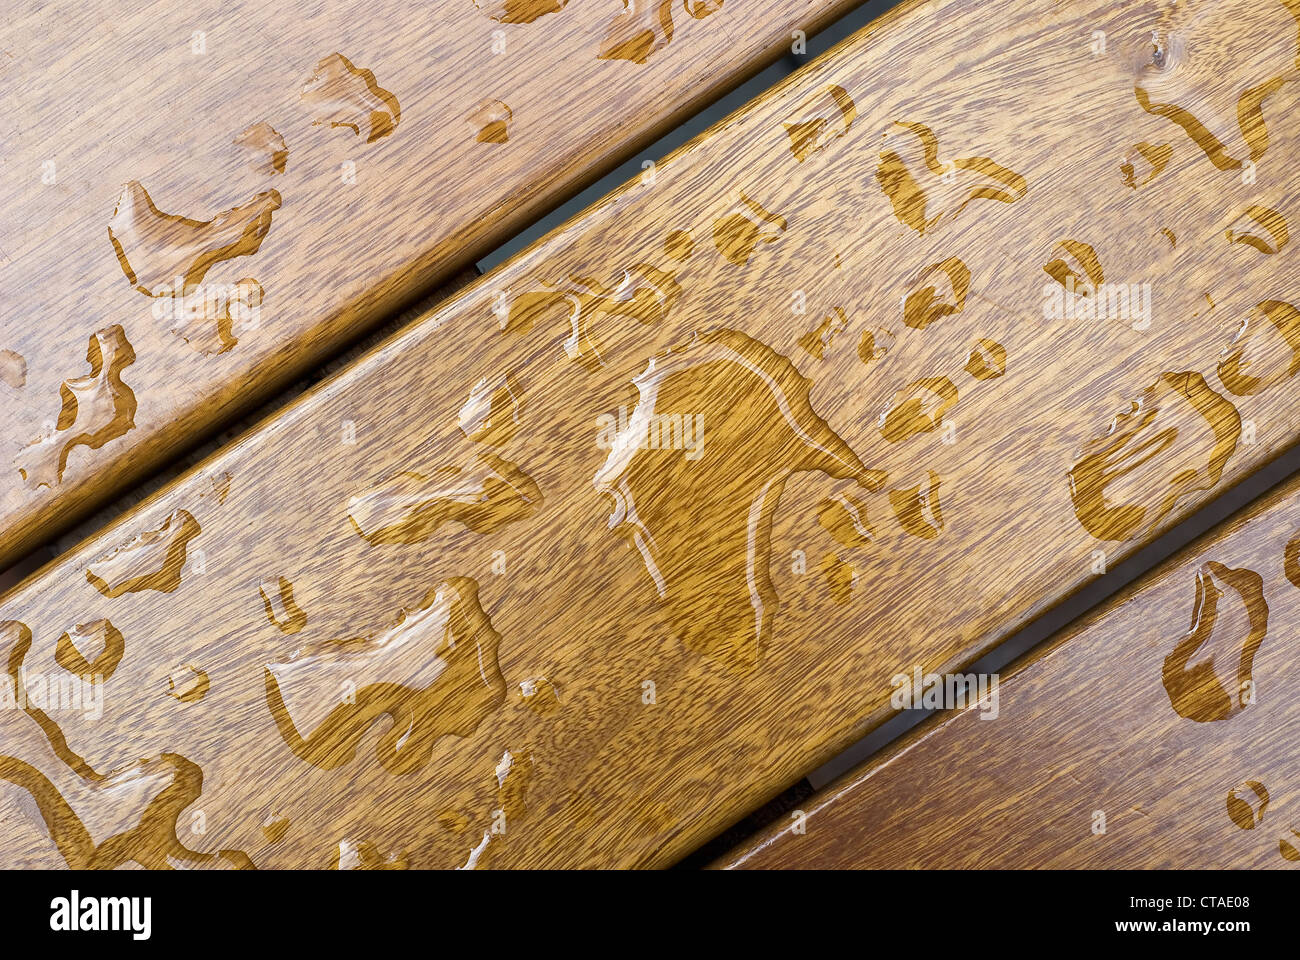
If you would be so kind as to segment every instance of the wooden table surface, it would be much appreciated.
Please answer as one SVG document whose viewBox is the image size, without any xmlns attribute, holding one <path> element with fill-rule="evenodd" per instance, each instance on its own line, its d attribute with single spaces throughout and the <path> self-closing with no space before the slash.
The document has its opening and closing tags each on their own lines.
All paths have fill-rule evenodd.
<svg viewBox="0 0 1300 960">
<path fill-rule="evenodd" d="M 267 866 L 649 866 L 669 864 L 887 718 L 894 673 L 957 668 L 1295 441 L 1293 293 L 1299 260 L 1282 226 L 1297 210 L 1295 84 L 1298 19 L 1282 4 L 1051 3 L 1007 2 L 994 30 L 985 6 L 907 3 L 464 292 L 4 597 L 0 610 L 26 670 L 60 677 L 59 638 L 82 623 L 88 663 L 109 619 L 125 650 L 101 688 L 103 715 L 8 712 L 2 719 L 17 805 L 85 828 L 51 844 L 41 816 L 0 828 L 6 864 L 157 858 Z M 1230 85 L 1257 113 L 1217 95 Z"/>
<path fill-rule="evenodd" d="M 852 5 L 846 0 L 701 0 L 573 3 L 376 0 L 288 6 L 238 0 L 114 5 L 57 0 L 16 5 L 0 28 L 0 404 L 0 568 L 231 420 L 407 302 L 463 267 L 786 50 L 794 29 L 814 30 Z M 122 328 L 106 375 L 98 377 L 87 351 L 97 330 Z M 77 407 L 60 396 L 66 383 Z"/>
<path fill-rule="evenodd" d="M 1300 714 L 1290 693 L 1300 673 L 1300 653 L 1292 639 L 1300 613 L 1300 480 L 1293 480 L 1155 570 L 1001 678 L 995 712 L 982 708 L 943 714 L 804 803 L 798 830 L 793 816 L 720 859 L 718 865 L 736 868 L 1145 868 L 1224 869 L 1294 867 L 1300 856 Z"/>
</svg>

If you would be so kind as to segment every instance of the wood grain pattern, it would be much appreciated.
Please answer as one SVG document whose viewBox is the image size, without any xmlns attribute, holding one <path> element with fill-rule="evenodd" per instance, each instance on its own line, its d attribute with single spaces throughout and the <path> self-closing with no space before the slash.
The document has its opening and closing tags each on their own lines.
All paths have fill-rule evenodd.
<svg viewBox="0 0 1300 960">
<path fill-rule="evenodd" d="M 167 855 L 197 862 L 236 850 L 260 865 L 659 865 L 670 863 L 889 716 L 889 677 L 914 665 L 942 672 L 969 662 L 1091 576 L 1100 551 L 1116 560 L 1296 440 L 1292 348 L 1284 309 L 1296 276 L 1297 252 L 1264 209 L 1295 216 L 1295 84 L 1271 82 L 1296 68 L 1298 19 L 1286 5 L 1026 2 L 1006 3 L 996 31 L 984 6 L 914 3 L 897 9 L 661 164 L 491 274 L 5 597 L 0 614 L 32 632 L 26 668 L 46 671 L 68 627 L 108 618 L 127 644 L 95 723 L 68 711 L 52 726 L 13 712 L 1 720 L 23 794 L 60 795 L 100 839 L 137 821 L 95 785 L 139 756 L 169 757 L 155 781 L 182 783 L 148 819 L 149 830 L 109 848 L 69 839 L 78 863 Z M 120 545 L 156 554 L 159 529 L 179 509 L 195 517 L 204 563 L 171 594 L 143 591 L 108 600 L 85 574 Z M 1108 284 L 1151 284 L 1149 324 L 1107 301 L 1106 319 L 1044 315 L 1069 284 L 1101 268 Z M 1144 108 L 1134 90 L 1153 90 L 1225 137 L 1238 168 L 1199 143 L 1202 129 Z M 5 825 L 6 862 L 59 862 L 39 820 L 25 843 Z M 1236 91 L 1271 90 L 1260 111 L 1270 139 L 1262 153 L 1250 110 L 1219 102 L 1230 75 Z M 187 704 L 166 696 L 167 678 L 187 665 L 205 671 L 208 694 Z M 292 825 L 271 843 L 260 823 L 280 816 Z"/>
<path fill-rule="evenodd" d="M 0 567 L 361 335 L 390 311 L 451 275 L 786 49 L 792 29 L 814 30 L 852 5 L 845 0 L 771 0 L 725 5 L 714 0 L 621 3 L 353 2 L 291 6 L 253 2 L 148 3 L 125 13 L 114 5 L 61 1 L 17 4 L 0 28 L 0 151 L 0 403 Z M 122 383 L 98 407 L 83 398 L 80 423 L 62 423 L 61 383 L 88 375 L 87 345 L 94 331 L 120 326 L 134 359 L 119 349 Z M 188 308 L 159 292 L 187 290 Z"/>
<path fill-rule="evenodd" d="M 984 720 L 978 707 L 942 715 L 803 803 L 799 834 L 793 816 L 720 859 L 717 865 L 732 868 L 1293 868 L 1300 857 L 1300 749 L 1293 735 L 1298 716 L 1291 690 L 1300 667 L 1293 634 L 1300 616 L 1300 479 L 1294 479 L 1147 575 L 1020 664 L 999 685 L 997 718 Z"/>
</svg>

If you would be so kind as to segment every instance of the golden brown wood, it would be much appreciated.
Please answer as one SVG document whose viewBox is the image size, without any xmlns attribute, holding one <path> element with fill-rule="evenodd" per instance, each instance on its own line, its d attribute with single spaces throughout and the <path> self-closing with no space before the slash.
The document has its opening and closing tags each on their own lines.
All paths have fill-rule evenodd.
<svg viewBox="0 0 1300 960">
<path fill-rule="evenodd" d="M 115 499 L 60 536 L 50 540 L 42 548 L 25 556 L 22 562 L 0 572 L 0 595 L 17 585 L 22 579 L 65 551 L 75 548 L 79 543 L 182 476 L 193 467 L 295 400 L 313 386 L 347 366 L 410 322 L 425 314 L 480 275 L 476 266 L 463 270 L 407 308 L 392 315 L 377 327 L 326 363 L 305 373 L 258 408 L 234 422 L 209 440 L 140 483 L 135 484 Z"/>
<path fill-rule="evenodd" d="M 1 722 L 19 796 L 64 797 L 92 836 L 62 842 L 77 863 L 241 853 L 260 865 L 661 865 L 674 860 L 890 715 L 889 677 L 914 665 L 941 672 L 968 662 L 1093 575 L 1101 551 L 1115 561 L 1296 440 L 1290 312 L 1298 255 L 1280 225 L 1296 213 L 1294 83 L 1298 42 L 1296 15 L 1282 4 L 1006 3 L 995 30 L 985 6 L 907 4 L 665 162 L 477 283 L 15 590 L 1 605 L 29 670 L 48 670 L 61 634 L 106 617 L 126 640 L 97 723 L 68 712 L 50 723 L 12 711 Z M 203 562 L 173 591 L 103 597 L 84 572 L 118 546 L 155 565 L 166 536 L 138 541 L 182 508 L 196 519 Z M 171 750 L 147 772 L 178 788 L 149 812 L 148 829 L 104 850 L 104 837 L 139 820 L 94 778 Z M 8 863 L 60 862 L 40 824 L 0 835 Z M 1083 278 L 1139 286 L 1137 301 L 1080 298 Z M 1221 92 L 1269 87 L 1260 128 Z M 1226 161 L 1197 127 L 1142 108 L 1172 102 L 1228 143 Z M 1045 306 L 1101 300 L 1108 319 L 1045 318 Z M 261 828 L 289 820 L 274 843 Z"/>
<path fill-rule="evenodd" d="M 390 311 L 463 267 L 627 155 L 788 48 L 792 29 L 814 30 L 852 5 L 846 0 L 777 0 L 724 4 L 719 0 L 560 2 L 334 2 L 303 6 L 221 0 L 120 6 L 63 0 L 8 9 L 0 30 L 0 132 L 5 154 L 0 196 L 0 509 L 0 567 L 364 332 Z M 109 381 L 85 380 L 76 416 L 60 398 L 61 385 L 94 374 L 86 349 L 102 329 L 114 330 Z"/>
<path fill-rule="evenodd" d="M 1002 677 L 995 704 L 939 715 L 859 769 L 804 802 L 800 811 L 717 861 L 729 868 L 1099 868 L 1232 868 L 1293 866 L 1300 858 L 1300 748 L 1289 734 L 1298 716 L 1290 691 L 1300 663 L 1293 637 L 1300 615 L 1300 479 L 1294 479 L 1235 519 L 1191 545 Z"/>
</svg>

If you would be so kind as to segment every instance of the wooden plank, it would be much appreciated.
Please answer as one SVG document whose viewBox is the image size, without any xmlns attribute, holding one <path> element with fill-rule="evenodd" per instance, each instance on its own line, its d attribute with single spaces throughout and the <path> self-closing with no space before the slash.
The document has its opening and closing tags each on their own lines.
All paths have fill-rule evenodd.
<svg viewBox="0 0 1300 960">
<path fill-rule="evenodd" d="M 1290 734 L 1299 718 L 1287 681 L 1300 669 L 1300 655 L 1289 639 L 1300 617 L 1300 478 L 1295 478 L 1172 558 L 1023 661 L 998 686 L 997 704 L 940 714 L 863 766 L 803 802 L 800 811 L 718 860 L 728 868 L 1282 868 L 1300 862 L 1300 746 Z"/>
<path fill-rule="evenodd" d="M 0 151 L 0 403 L 0 566 L 13 559 L 363 333 L 390 311 L 442 281 L 788 48 L 792 29 L 814 30 L 853 5 L 847 0 L 768 0 L 744 4 L 707 0 L 566 3 L 562 0 L 464 0 L 430 5 L 401 0 L 300 5 L 209 0 L 183 5 L 152 2 L 125 13 L 113 5 L 59 0 L 18 5 L 0 29 Z M 122 328 L 108 345 L 121 369 L 76 419 L 61 402 L 61 385 L 93 373 L 86 352 L 96 330 Z"/>
<path fill-rule="evenodd" d="M 180 825 L 201 808 L 206 833 L 184 840 L 196 852 L 242 851 L 260 865 L 328 865 L 333 858 L 418 865 L 660 865 L 670 863 L 891 715 L 889 677 L 916 663 L 939 673 L 967 663 L 1092 576 L 1100 550 L 1115 561 L 1295 441 L 1288 330 L 1253 321 L 1247 339 L 1260 389 L 1250 393 L 1222 352 L 1258 303 L 1292 297 L 1298 254 L 1261 207 L 1293 215 L 1298 131 L 1284 122 L 1295 85 L 1281 85 L 1263 104 L 1270 143 L 1248 168 L 1222 170 L 1176 121 L 1144 110 L 1134 90 L 1184 84 L 1169 96 L 1247 153 L 1201 96 L 1206 68 L 1189 51 L 1245 50 L 1246 89 L 1258 88 L 1257 57 L 1288 73 L 1296 63 L 1297 21 L 1284 7 L 1182 4 L 1178 7 L 1006 3 L 996 31 L 984 6 L 915 3 L 896 10 L 634 182 L 491 274 L 11 593 L 0 612 L 33 632 L 29 669 L 50 670 L 63 631 L 107 617 L 127 642 L 97 723 L 67 712 L 57 724 L 71 751 L 97 775 L 170 750 L 203 771 Z M 85 571 L 148 530 L 155 571 L 185 528 L 184 509 L 202 528 L 203 573 L 182 573 L 178 589 L 103 597 Z M 1091 245 L 1109 283 L 1152 284 L 1151 316 L 1045 319 L 1044 305 L 1092 260 Z M 38 724 L 10 711 L 5 742 L 103 833 L 118 826 Z M 920 379 L 957 403 L 931 431 L 898 393 Z M 185 704 L 165 696 L 166 678 L 188 664 L 207 673 L 208 694 Z M 1142 142 L 1162 169 L 1126 172 L 1126 157 Z M 148 821 L 173 851 L 171 806 Z M 262 835 L 263 817 L 291 823 L 275 844 Z M 136 567 L 111 559 L 105 582 L 123 583 Z M 864 503 L 864 544 L 843 504 Z"/>
<path fill-rule="evenodd" d="M 0 571 L 0 595 L 13 588 L 26 577 L 141 503 L 231 442 L 280 410 L 327 377 L 350 365 L 359 357 L 481 275 L 475 266 L 462 271 L 406 309 L 395 314 L 349 348 L 319 367 L 309 371 L 260 407 L 236 421 L 211 439 L 142 482 L 134 485 L 126 492 L 38 550 L 26 555 L 20 563 Z"/>
</svg>

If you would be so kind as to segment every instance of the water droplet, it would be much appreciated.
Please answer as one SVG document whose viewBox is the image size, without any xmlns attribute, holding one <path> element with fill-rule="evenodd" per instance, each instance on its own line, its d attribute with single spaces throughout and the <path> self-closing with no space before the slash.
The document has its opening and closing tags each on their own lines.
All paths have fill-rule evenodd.
<svg viewBox="0 0 1300 960">
<path fill-rule="evenodd" d="M 129 282 L 140 292 L 153 296 L 184 297 L 200 284 L 214 264 L 257 253 L 271 226 L 273 213 L 281 207 L 281 195 L 274 190 L 257 194 L 246 204 L 220 213 L 209 221 L 197 221 L 178 215 L 163 213 L 155 206 L 145 188 L 136 180 L 125 185 L 109 224 L 109 235 L 121 267 Z"/>
<path fill-rule="evenodd" d="M 7 662 L 9 678 L 9 687 L 12 691 L 15 705 L 37 723 L 58 758 L 87 783 L 103 779 L 84 760 L 70 749 L 60 729 L 45 712 L 44 684 L 34 685 L 29 696 L 24 660 L 32 645 L 33 637 L 31 630 L 22 622 L 0 620 L 0 639 L 8 650 Z M 107 631 L 105 631 L 104 645 L 107 650 Z"/>
<path fill-rule="evenodd" d="M 543 501 L 542 492 L 535 482 L 513 463 L 488 453 L 477 454 L 465 467 L 445 467 L 428 476 L 408 471 L 400 473 L 374 488 L 350 499 L 348 506 L 349 521 L 358 534 L 372 544 L 418 543 L 427 540 L 446 522 L 457 521 L 475 533 L 488 533 L 530 515 Z"/>
<path fill-rule="evenodd" d="M 228 471 L 208 476 L 209 485 L 207 490 L 200 494 L 200 500 L 215 497 L 218 504 L 224 504 L 229 492 L 233 477 Z"/>
<path fill-rule="evenodd" d="M 380 852 L 374 844 L 364 841 L 356 841 L 345 838 L 339 842 L 331 863 L 331 869 L 340 870 L 408 870 L 408 861 L 404 855 L 387 856 Z"/>
<path fill-rule="evenodd" d="M 982 381 L 996 379 L 1004 375 L 1006 366 L 1006 350 L 1000 343 L 982 337 L 971 350 L 965 369 L 974 379 Z"/>
<path fill-rule="evenodd" d="M 831 142 L 847 133 L 856 117 L 856 108 L 850 96 L 842 86 L 829 85 L 816 92 L 801 105 L 792 119 L 786 121 L 784 126 L 790 141 L 790 151 L 801 164 L 810 156 L 826 148 Z"/>
<path fill-rule="evenodd" d="M 263 821 L 261 829 L 268 843 L 274 844 L 280 842 L 286 834 L 291 824 L 289 819 L 281 815 L 270 814 Z"/>
<path fill-rule="evenodd" d="M 954 257 L 931 265 L 921 272 L 904 302 L 904 324 L 912 329 L 923 329 L 940 318 L 960 313 L 963 309 L 970 285 L 971 275 L 969 268 L 959 259 Z"/>
<path fill-rule="evenodd" d="M 1265 122 L 1264 104 L 1283 88 L 1297 64 L 1297 24 L 1300 12 L 1289 4 L 1250 5 L 1253 21 L 1248 32 L 1240 29 L 1247 12 L 1231 5 L 1191 11 L 1185 5 L 1172 10 L 1175 19 L 1159 37 L 1155 56 L 1140 69 L 1133 85 L 1139 105 L 1147 112 L 1176 123 L 1219 170 L 1240 169 L 1246 160 L 1259 160 L 1270 142 Z"/>
<path fill-rule="evenodd" d="M 495 769 L 498 788 L 498 808 L 504 812 L 507 827 L 522 820 L 526 813 L 526 795 L 533 771 L 532 753 L 524 752 L 517 756 L 506 750 Z"/>
<path fill-rule="evenodd" d="M 1087 243 L 1073 240 L 1063 240 L 1057 246 L 1071 259 L 1057 258 L 1044 265 L 1044 271 L 1070 292 L 1085 297 L 1094 296 L 1098 287 L 1104 282 L 1104 273 L 1095 249 Z M 1082 269 L 1083 273 L 1079 272 L 1076 267 Z"/>
<path fill-rule="evenodd" d="M 1098 540 L 1126 541 L 1144 531 L 1153 531 L 1177 503 L 1195 491 L 1213 488 L 1234 451 L 1241 433 L 1241 419 L 1233 405 L 1209 387 L 1198 372 L 1165 373 L 1122 413 L 1114 417 L 1105 433 L 1091 440 L 1070 471 L 1071 496 L 1079 522 Z"/>
<path fill-rule="evenodd" d="M 694 335 L 688 343 L 658 355 L 634 382 L 640 398 L 593 482 L 613 502 L 609 528 L 635 545 L 668 615 L 671 630 L 694 650 L 746 663 L 755 663 L 768 637 L 779 602 L 768 571 L 772 515 L 788 478 L 795 473 L 820 470 L 835 479 L 854 479 L 865 488 L 877 489 L 884 475 L 868 469 L 810 405 L 810 386 L 788 359 L 739 331 L 719 329 Z M 705 418 L 695 458 L 646 444 L 652 426 L 688 415 Z M 687 517 L 680 508 L 685 502 L 693 506 Z"/>
<path fill-rule="evenodd" d="M 1256 306 L 1236 330 L 1231 344 L 1226 348 L 1218 367 L 1219 378 L 1229 392 L 1238 396 L 1253 395 L 1294 376 L 1300 369 L 1300 311 L 1290 304 L 1279 301 L 1264 301 Z"/>
<path fill-rule="evenodd" d="M 959 158 L 945 163 L 939 161 L 939 142 L 932 130 L 924 124 L 898 121 L 884 137 L 888 147 L 880 151 L 875 180 L 891 202 L 895 216 L 900 222 L 923 235 L 944 220 L 954 220 L 976 199 L 1013 203 L 1025 196 L 1029 187 L 1022 176 L 988 158 L 978 157 Z"/>
<path fill-rule="evenodd" d="M 1143 142 L 1132 147 L 1121 166 L 1121 171 L 1125 185 L 1133 189 L 1137 189 L 1148 185 L 1160 175 L 1171 160 L 1173 153 L 1172 145 L 1167 143 L 1155 145 Z"/>
<path fill-rule="evenodd" d="M 100 619 L 78 626 L 59 637 L 55 657 L 56 662 L 67 671 L 92 683 L 99 683 L 109 679 L 117 668 L 125 652 L 124 636 L 106 619 Z M 95 660 L 89 661 L 82 650 L 95 651 Z"/>
<path fill-rule="evenodd" d="M 669 258 L 682 263 L 691 256 L 694 248 L 694 240 L 688 231 L 679 229 L 669 232 L 665 239 L 664 246 L 664 252 Z"/>
<path fill-rule="evenodd" d="M 500 637 L 479 605 L 476 582 L 456 576 L 429 590 L 419 608 L 403 612 L 398 624 L 382 633 L 350 641 L 321 643 L 265 666 L 266 698 L 282 737 L 299 758 L 324 769 L 334 769 L 350 761 L 367 730 L 385 715 L 393 721 L 380 737 L 377 752 L 381 764 L 392 773 L 409 773 L 426 764 L 435 742 L 444 736 L 468 737 L 505 699 L 505 683 L 496 661 Z"/>
<path fill-rule="evenodd" d="M 254 278 L 243 278 L 233 285 L 208 285 L 197 288 L 186 296 L 159 296 L 154 303 L 160 304 L 159 313 L 172 319 L 169 332 L 186 342 L 193 350 L 205 355 L 219 355 L 232 349 L 239 341 L 239 335 L 251 326 L 255 311 L 259 310 L 265 298 L 264 287 Z"/>
<path fill-rule="evenodd" d="M 512 372 L 502 376 L 480 379 L 471 390 L 469 398 L 458 413 L 458 426 L 469 440 L 497 447 L 504 446 L 513 438 L 520 424 L 522 391 L 517 379 Z"/>
<path fill-rule="evenodd" d="M 602 318 L 629 318 L 643 324 L 659 324 L 666 319 L 681 294 L 681 289 L 673 274 L 647 263 L 640 263 L 620 272 L 606 283 L 590 278 L 571 276 L 565 281 L 522 293 L 512 298 L 502 328 L 507 334 L 522 334 L 530 331 L 536 321 L 563 317 L 570 333 L 563 345 L 566 356 L 594 370 L 603 363 L 593 332 L 596 321 Z"/>
<path fill-rule="evenodd" d="M 27 364 L 24 357 L 12 350 L 0 350 L 0 381 L 15 390 L 21 389 L 26 383 Z"/>
<path fill-rule="evenodd" d="M 1207 561 L 1197 570 L 1195 602 L 1191 629 L 1163 662 L 1162 680 L 1173 707 L 1180 716 L 1200 722 L 1221 720 L 1245 708 L 1242 695 L 1253 686 L 1252 672 L 1253 658 L 1267 633 L 1268 609 L 1263 593 L 1263 581 L 1259 574 L 1244 568 L 1233 569 L 1214 561 Z M 1221 678 L 1222 669 L 1232 663 L 1236 665 L 1236 674 Z M 1199 656 L 1198 662 L 1188 666 L 1193 656 Z M 1229 596 L 1225 609 L 1219 602 Z"/>
<path fill-rule="evenodd" d="M 1226 801 L 1227 811 L 1233 822 L 1242 829 L 1254 829 L 1262 820 L 1269 802 L 1268 790 L 1258 780 L 1248 780 L 1239 785 L 1228 794 Z"/>
<path fill-rule="evenodd" d="M 41 724 L 57 754 L 72 766 L 77 776 L 64 778 L 59 788 L 44 774 L 16 757 L 0 755 L 0 778 L 28 792 L 66 865 L 72 869 L 114 869 L 133 862 L 147 869 L 210 867 L 253 868 L 251 860 L 242 852 L 225 849 L 213 854 L 187 849 L 177 836 L 177 817 L 200 796 L 203 777 L 200 767 L 174 752 L 143 759 L 106 774 L 96 773 L 68 750 L 62 735 L 43 713 L 29 708 L 27 712 Z"/>
<path fill-rule="evenodd" d="M 569 0 L 474 0 L 476 6 L 493 20 L 503 23 L 530 23 L 544 15 L 562 10 Z"/>
<path fill-rule="evenodd" d="M 1258 205 L 1252 205 L 1245 210 L 1224 233 L 1229 244 L 1244 244 L 1252 247 L 1267 255 L 1275 255 L 1289 242 L 1289 233 L 1286 219 L 1277 211 Z"/>
<path fill-rule="evenodd" d="M 843 310 L 836 306 L 831 313 L 827 314 L 817 328 L 806 333 L 799 339 L 798 344 L 810 355 L 817 359 L 822 359 L 826 348 L 839 333 L 847 326 L 848 320 Z"/>
<path fill-rule="evenodd" d="M 616 15 L 610 23 L 600 46 L 599 59 L 620 59 L 645 64 L 650 56 L 670 43 L 675 31 L 672 9 L 673 0 L 624 0 L 624 11 Z M 683 9 L 694 19 L 703 19 L 722 7 L 724 0 L 683 0 Z"/>
<path fill-rule="evenodd" d="M 391 92 L 379 87 L 374 73 L 367 69 L 358 69 L 343 54 L 335 53 L 320 60 L 313 74 L 303 85 L 300 100 L 312 115 L 312 125 L 327 125 L 333 128 L 347 128 L 370 143 L 391 134 L 400 121 L 400 109 L 397 99 Z"/>
<path fill-rule="evenodd" d="M 916 380 L 897 392 L 890 406 L 879 416 L 880 433 L 890 442 L 899 442 L 920 433 L 932 432 L 940 427 L 944 415 L 951 411 L 958 401 L 958 390 L 948 377 L 934 377 Z"/>
<path fill-rule="evenodd" d="M 137 535 L 90 565 L 86 571 L 86 578 L 104 597 L 115 598 L 127 593 L 148 590 L 170 593 L 180 587 L 182 571 L 185 565 L 188 545 L 201 531 L 199 524 L 187 510 L 179 509 L 172 513 L 160 527 Z"/>
<path fill-rule="evenodd" d="M 818 521 L 840 544 L 851 547 L 865 546 L 875 538 L 874 530 L 868 518 L 865 505 L 856 499 L 843 494 L 836 494 L 835 496 L 822 500 L 818 510 Z"/>
<path fill-rule="evenodd" d="M 1289 541 L 1285 548 L 1284 555 L 1284 572 L 1289 581 L 1295 586 L 1300 588 L 1300 533 Z"/>
<path fill-rule="evenodd" d="M 867 330 L 863 332 L 858 347 L 858 356 L 862 363 L 869 364 L 886 355 L 895 338 L 890 332 L 881 330 Z"/>
<path fill-rule="evenodd" d="M 294 598 L 292 583 L 282 576 L 271 579 L 263 580 L 259 587 L 265 613 L 269 621 L 283 632 L 289 634 L 300 632 L 307 625 L 307 615 L 298 605 Z"/>
<path fill-rule="evenodd" d="M 1279 853 L 1285 859 L 1293 862 L 1300 861 L 1300 832 L 1293 829 L 1290 834 L 1298 840 L 1294 843 L 1286 838 L 1279 839 Z"/>
<path fill-rule="evenodd" d="M 768 244 L 776 241 L 787 229 L 787 222 L 784 217 L 771 213 L 742 193 L 737 204 L 727 213 L 715 220 L 713 231 L 715 246 L 731 264 L 739 266 L 745 265 L 759 243 Z"/>
<path fill-rule="evenodd" d="M 167 678 L 168 695 L 183 703 L 190 703 L 200 701 L 210 689 L 209 675 L 202 669 L 190 663 L 171 672 Z"/>
<path fill-rule="evenodd" d="M 858 351 L 859 358 L 863 364 L 871 364 L 877 357 L 874 332 L 869 329 L 863 332 L 859 342 Z"/>
<path fill-rule="evenodd" d="M 19 452 L 15 459 L 15 465 L 30 487 L 55 486 L 62 480 L 68 456 L 74 447 L 83 445 L 95 450 L 133 429 L 136 400 L 134 392 L 122 382 L 122 371 L 135 361 L 135 354 L 120 325 L 114 325 L 98 331 L 90 337 L 86 360 L 92 369 L 89 375 L 64 381 L 60 390 L 62 406 L 55 429 Z"/>
<path fill-rule="evenodd" d="M 937 538 L 943 529 L 944 523 L 939 496 L 941 478 L 933 471 L 927 471 L 927 478 L 916 485 L 890 490 L 888 496 L 896 518 L 904 531 L 910 535 L 927 540 Z"/>
<path fill-rule="evenodd" d="M 508 127 L 513 115 L 511 108 L 501 100 L 485 99 L 479 103 L 469 115 L 468 120 L 477 142 L 499 144 L 508 142 Z"/>
<path fill-rule="evenodd" d="M 519 698 L 530 710 L 539 715 L 551 715 L 559 708 L 558 692 L 554 684 L 546 677 L 538 676 L 530 676 L 519 683 Z"/>
<path fill-rule="evenodd" d="M 266 122 L 260 122 L 248 127 L 235 138 L 233 143 L 250 154 L 250 166 L 260 174 L 271 175 L 284 172 L 286 168 L 288 149 L 283 137 Z"/>
</svg>

